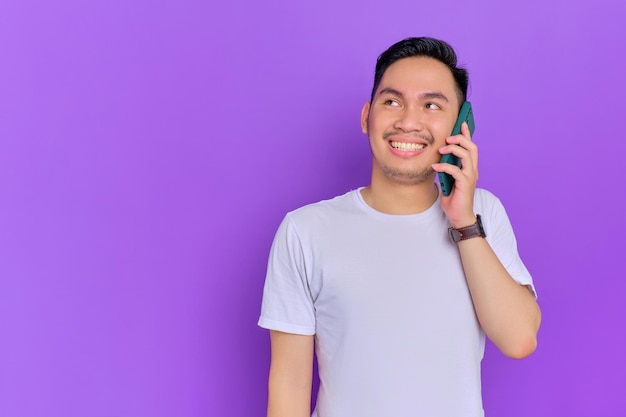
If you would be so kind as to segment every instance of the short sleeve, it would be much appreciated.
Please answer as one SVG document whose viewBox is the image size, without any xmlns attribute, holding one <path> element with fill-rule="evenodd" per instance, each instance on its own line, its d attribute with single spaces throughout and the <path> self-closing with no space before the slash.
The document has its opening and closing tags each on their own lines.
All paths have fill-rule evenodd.
<svg viewBox="0 0 626 417">
<path fill-rule="evenodd" d="M 270 252 L 262 302 L 261 313 L 258 323 L 259 327 L 289 333 L 305 335 L 314 335 L 316 329 L 314 305 L 307 278 L 307 271 L 303 246 L 295 226 L 287 214 L 277 231 Z"/>
<path fill-rule="evenodd" d="M 518 251 L 517 243 L 513 229 L 505 209 L 501 202 L 492 194 L 493 200 L 489 206 L 487 215 L 483 222 L 488 241 L 502 264 L 514 280 L 521 285 L 528 286 L 536 299 L 537 295 L 534 285 L 532 277 L 520 257 Z"/>
</svg>

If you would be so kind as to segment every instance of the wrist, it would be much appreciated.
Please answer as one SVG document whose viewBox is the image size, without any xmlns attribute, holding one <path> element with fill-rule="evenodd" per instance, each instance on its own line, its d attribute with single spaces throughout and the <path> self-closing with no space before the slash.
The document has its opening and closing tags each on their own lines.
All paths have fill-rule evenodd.
<svg viewBox="0 0 626 417">
<path fill-rule="evenodd" d="M 450 225 L 451 227 L 455 229 L 459 229 L 470 226 L 476 223 L 477 222 L 477 218 L 475 214 L 471 213 L 470 215 L 459 217 L 458 219 L 452 220 L 449 219 Z"/>
<path fill-rule="evenodd" d="M 480 215 L 476 215 L 475 220 L 473 223 L 463 227 L 458 228 L 452 227 L 449 228 L 448 231 L 449 236 L 453 243 L 457 243 L 461 241 L 477 237 L 485 238 L 486 236 L 482 223 Z"/>
</svg>

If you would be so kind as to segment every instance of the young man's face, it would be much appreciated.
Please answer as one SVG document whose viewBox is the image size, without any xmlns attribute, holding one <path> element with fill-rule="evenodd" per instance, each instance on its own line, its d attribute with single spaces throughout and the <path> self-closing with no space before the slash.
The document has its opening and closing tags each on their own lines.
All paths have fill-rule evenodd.
<svg viewBox="0 0 626 417">
<path fill-rule="evenodd" d="M 388 67 L 381 80 L 372 102 L 366 103 L 362 110 L 361 123 L 363 132 L 368 134 L 373 156 L 373 179 L 378 178 L 406 184 L 417 184 L 427 181 L 433 182 L 435 173 L 430 165 L 440 160 L 438 149 L 446 144 L 445 139 L 450 135 L 458 114 L 460 104 L 452 73 L 446 65 L 432 58 L 426 57 L 411 57 L 399 60 Z"/>
</svg>

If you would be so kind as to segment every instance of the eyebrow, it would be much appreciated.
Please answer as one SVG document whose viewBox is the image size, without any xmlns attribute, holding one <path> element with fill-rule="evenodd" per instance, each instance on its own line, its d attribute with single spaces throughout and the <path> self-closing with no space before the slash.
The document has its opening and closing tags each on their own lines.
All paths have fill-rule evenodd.
<svg viewBox="0 0 626 417">
<path fill-rule="evenodd" d="M 447 102 L 449 101 L 447 97 L 443 93 L 439 92 L 427 92 L 419 95 L 420 99 L 439 99 L 443 100 Z"/>
<path fill-rule="evenodd" d="M 403 97 L 403 94 L 399 91 L 392 88 L 383 88 L 379 93 L 379 95 L 389 94 L 394 95 L 399 97 Z"/>
<path fill-rule="evenodd" d="M 447 96 L 440 92 L 436 91 L 432 91 L 430 92 L 426 92 L 419 95 L 419 99 L 423 100 L 434 99 L 440 99 L 446 102 L 450 102 Z M 379 95 L 389 94 L 397 96 L 402 98 L 403 94 L 399 91 L 392 88 L 383 88 L 379 93 Z"/>
</svg>

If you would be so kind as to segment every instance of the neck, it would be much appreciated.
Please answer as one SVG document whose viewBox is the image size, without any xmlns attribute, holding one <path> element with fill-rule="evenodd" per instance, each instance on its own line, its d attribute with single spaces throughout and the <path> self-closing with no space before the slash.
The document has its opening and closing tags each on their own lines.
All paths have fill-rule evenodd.
<svg viewBox="0 0 626 417">
<path fill-rule="evenodd" d="M 373 177 L 371 184 L 361 191 L 363 198 L 368 205 L 377 211 L 388 214 L 399 215 L 416 214 L 424 211 L 431 207 L 438 197 L 438 190 L 434 182 L 430 180 L 425 181 L 419 184 L 405 184 L 382 181 L 375 181 Z"/>
</svg>

